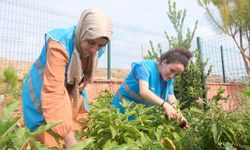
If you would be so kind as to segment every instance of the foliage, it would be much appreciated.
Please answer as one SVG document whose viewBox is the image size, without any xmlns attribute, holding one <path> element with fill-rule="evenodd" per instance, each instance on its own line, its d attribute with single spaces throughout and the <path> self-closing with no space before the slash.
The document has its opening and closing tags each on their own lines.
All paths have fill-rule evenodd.
<svg viewBox="0 0 250 150">
<path fill-rule="evenodd" d="M 205 63 L 203 63 L 199 53 L 197 49 L 194 52 L 194 59 L 193 59 L 190 61 L 188 66 L 183 73 L 175 78 L 175 95 L 176 97 L 179 101 L 181 108 L 182 109 L 188 108 L 195 104 L 195 99 L 196 101 L 199 97 L 203 97 L 204 93 L 206 93 L 202 87 L 201 85 L 203 85 L 202 78 L 201 79 L 202 75 L 203 67 L 204 69 L 207 64 L 207 60 Z M 204 79 L 206 80 L 211 71 L 211 66 L 210 68 L 206 74 Z"/>
<path fill-rule="evenodd" d="M 22 127 L 18 127 L 17 124 L 20 118 L 19 116 L 14 117 L 10 117 L 13 115 L 11 113 L 16 109 L 19 104 L 20 103 L 16 102 L 9 105 L 3 110 L 3 114 L 0 118 L 0 127 L 1 125 L 0 132 L 0 141 L 1 149 L 10 149 L 17 150 L 22 149 L 30 149 L 28 148 L 34 149 L 35 147 L 38 149 L 48 149 L 48 148 L 35 140 L 35 137 L 55 126 L 61 123 L 58 123 L 60 122 L 48 124 L 40 126 L 35 132 L 31 132 L 26 128 Z M 30 142 L 33 144 L 29 145 L 29 143 Z"/>
<path fill-rule="evenodd" d="M 249 23 L 250 13 L 249 11 L 250 7 L 250 1 L 248 0 L 197 0 L 199 4 L 206 12 L 207 18 L 210 23 L 219 31 L 226 34 L 232 38 L 237 46 L 242 56 L 245 66 L 245 68 L 249 76 L 250 70 L 249 62 L 250 58 L 250 52 L 249 54 L 250 49 L 249 45 L 250 45 L 250 21 Z M 247 42 L 248 44 L 243 44 Z"/>
<path fill-rule="evenodd" d="M 250 98 L 250 87 L 247 88 L 241 91 L 241 93 L 243 93 L 246 97 Z"/>
<path fill-rule="evenodd" d="M 170 0 L 168 2 L 168 6 L 169 6 L 167 14 L 170 20 L 174 27 L 176 34 L 176 36 L 168 36 L 170 35 L 166 32 L 165 31 L 165 35 L 168 41 L 169 45 L 169 49 L 175 48 L 178 47 L 184 47 L 189 49 L 191 47 L 191 43 L 193 39 L 198 23 L 198 21 L 195 22 L 195 26 L 192 32 L 188 27 L 187 30 L 185 37 L 183 37 L 183 26 L 186 15 L 186 9 L 178 11 L 176 9 L 176 4 L 174 1 Z M 158 54 L 156 51 L 154 47 L 153 48 L 153 43 L 151 40 L 150 43 L 151 49 L 147 51 L 148 53 L 149 54 L 143 57 L 145 59 L 155 59 L 159 58 L 162 53 L 162 49 L 161 44 L 159 44 L 157 45 L 158 49 Z"/>
<path fill-rule="evenodd" d="M 174 121 L 168 121 L 165 119 L 165 115 L 163 111 L 158 108 L 154 107 L 145 107 L 140 104 L 135 105 L 134 103 L 124 100 L 122 104 L 125 109 L 125 114 L 120 113 L 118 109 L 111 105 L 112 94 L 106 91 L 97 98 L 97 103 L 93 105 L 89 114 L 87 123 L 85 122 L 87 126 L 84 136 L 87 136 L 95 139 L 95 142 L 88 147 L 88 149 L 160 149 L 164 149 L 177 146 L 179 148 L 178 142 L 181 138 L 177 132 L 181 130 Z"/>
<path fill-rule="evenodd" d="M 227 112 L 223 110 L 220 104 L 221 101 L 226 100 L 221 96 L 225 90 L 219 89 L 216 95 L 208 101 L 209 108 L 206 112 L 199 109 L 193 107 L 189 110 L 187 114 L 191 123 L 190 124 L 190 130 L 187 132 L 185 134 L 183 145 L 187 150 L 198 149 L 196 150 L 211 149 L 249 149 L 250 144 L 250 116 L 249 101 L 244 105 L 242 105 L 242 108 L 234 112 Z M 196 138 L 189 139 L 189 137 L 194 137 Z"/>
<path fill-rule="evenodd" d="M 8 89 L 12 89 L 16 86 L 18 79 L 16 72 L 13 68 L 8 68 L 4 70 L 3 73 L 3 80 L 4 82 L 8 82 L 9 84 L 9 85 Z"/>
<path fill-rule="evenodd" d="M 82 142 L 78 142 L 78 143 L 73 145 L 70 149 L 73 150 L 80 150 L 87 149 L 90 144 L 93 144 L 94 140 L 93 138 L 90 138 L 86 139 Z"/>
<path fill-rule="evenodd" d="M 191 47 L 191 43 L 194 37 L 195 32 L 197 28 L 198 22 L 198 21 L 195 22 L 195 26 L 192 32 L 189 28 L 187 28 L 187 32 L 185 36 L 183 38 L 183 26 L 186 15 L 186 9 L 181 10 L 177 11 L 176 8 L 176 4 L 174 1 L 170 0 L 168 2 L 168 6 L 169 8 L 168 13 L 167 13 L 170 20 L 174 27 L 176 34 L 176 36 L 169 36 L 167 32 L 165 32 L 166 37 L 169 43 L 169 49 L 175 48 L 178 47 L 184 47 L 188 49 Z"/>
<path fill-rule="evenodd" d="M 158 59 L 162 53 L 162 48 L 160 44 L 157 45 L 157 52 L 155 49 L 152 41 L 150 39 L 149 43 L 150 43 L 151 50 L 146 51 L 148 52 L 148 55 L 144 56 L 143 59 Z"/>
<path fill-rule="evenodd" d="M 10 104 L 19 99 L 20 99 L 21 94 L 21 90 L 23 82 L 22 81 L 18 81 L 17 75 L 14 69 L 10 68 L 6 68 L 1 75 L 0 84 L 1 82 L 0 93 L 1 94 L 5 95 L 4 100 L 4 105 L 6 105 Z"/>
<path fill-rule="evenodd" d="M 203 63 L 198 50 L 197 48 L 194 52 L 194 56 L 193 60 L 190 61 L 189 65 L 183 73 L 175 79 L 175 92 L 176 98 L 181 101 L 180 102 L 181 109 L 187 108 L 194 104 L 194 101 L 199 97 L 203 97 L 204 92 L 201 85 L 203 84 L 201 78 L 203 73 L 203 69 L 207 63 Z M 192 31 L 188 28 L 184 39 L 183 34 L 183 25 L 185 20 L 186 14 L 186 9 L 177 11 L 176 8 L 176 3 L 173 1 L 169 0 L 168 5 L 169 3 L 169 7 L 168 16 L 170 20 L 173 25 L 176 32 L 176 36 L 169 36 L 166 31 L 165 33 L 166 37 L 169 43 L 169 48 L 171 49 L 177 47 L 184 47 L 189 49 L 191 47 L 191 43 L 192 41 L 197 27 L 198 21 L 196 21 L 194 29 Z M 207 74 L 208 75 L 210 71 L 210 68 Z"/>
<path fill-rule="evenodd" d="M 194 58 L 190 61 L 189 65 L 183 73 L 175 79 L 175 94 L 178 100 L 180 100 L 181 109 L 187 108 L 194 104 L 195 100 L 199 97 L 203 97 L 205 92 L 201 85 L 205 84 L 203 83 L 201 78 L 203 74 L 203 72 L 202 72 L 207 64 L 207 61 L 203 62 L 201 57 L 200 56 L 198 49 L 197 48 L 194 52 Z M 189 48 L 191 47 L 191 43 L 194 37 L 195 32 L 197 27 L 198 21 L 196 21 L 194 29 L 192 31 L 188 28 L 184 39 L 183 34 L 183 25 L 185 20 L 186 14 L 186 9 L 177 11 L 176 8 L 176 4 L 173 0 L 169 0 L 168 16 L 170 20 L 173 25 L 176 32 L 176 36 L 169 36 L 166 31 L 165 34 L 168 41 L 170 50 L 171 49 L 177 47 L 182 47 Z M 148 51 L 148 55 L 145 56 L 144 59 L 155 59 L 159 58 L 162 52 L 162 49 L 159 43 L 158 46 L 158 52 L 160 53 L 157 53 L 153 46 L 153 44 L 151 40 L 150 42 L 151 50 Z M 208 72 L 203 76 L 207 77 L 211 71 L 211 66 Z"/>
</svg>

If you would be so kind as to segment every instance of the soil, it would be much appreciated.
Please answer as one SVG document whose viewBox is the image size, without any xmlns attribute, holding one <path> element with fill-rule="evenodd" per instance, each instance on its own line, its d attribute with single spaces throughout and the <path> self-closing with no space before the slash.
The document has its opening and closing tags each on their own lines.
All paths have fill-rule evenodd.
<svg viewBox="0 0 250 150">
<path fill-rule="evenodd" d="M 9 59 L 0 58 L 0 73 L 1 73 L 7 68 L 14 68 L 16 71 L 19 79 L 23 79 L 25 74 L 27 74 L 32 64 L 32 62 L 26 61 L 17 61 Z M 129 71 L 129 69 L 117 68 L 112 68 L 111 71 L 111 78 L 114 79 L 119 79 L 124 78 L 128 75 Z M 107 79 L 107 68 L 97 68 L 97 69 L 95 73 L 95 78 L 98 79 Z"/>
</svg>

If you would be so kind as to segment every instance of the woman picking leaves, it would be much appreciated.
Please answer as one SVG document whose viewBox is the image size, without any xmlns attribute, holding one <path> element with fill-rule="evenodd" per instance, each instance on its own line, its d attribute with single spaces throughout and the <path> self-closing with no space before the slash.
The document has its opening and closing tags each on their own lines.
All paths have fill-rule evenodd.
<svg viewBox="0 0 250 150">
<path fill-rule="evenodd" d="M 105 45 L 109 42 L 112 34 L 112 24 L 110 18 L 101 11 L 97 9 L 88 9 L 83 11 L 81 16 L 77 25 L 66 29 L 59 28 L 51 31 L 45 34 L 45 42 L 40 55 L 32 66 L 28 75 L 24 82 L 22 94 L 24 121 L 26 125 L 31 131 L 35 131 L 42 124 L 54 122 L 63 121 L 63 123 L 57 126 L 51 129 L 64 140 L 67 149 L 77 142 L 73 130 L 73 122 L 81 108 L 89 109 L 86 102 L 87 98 L 85 87 L 88 83 L 92 81 L 98 59 L 102 54 L 105 49 Z M 42 143 L 46 138 L 46 136 L 40 135 L 39 139 Z M 44 143 L 48 146 L 55 146 L 53 145 L 48 145 Z"/>
<path fill-rule="evenodd" d="M 193 54 L 187 49 L 183 48 L 176 48 L 163 53 L 160 57 L 158 61 L 152 60 L 145 60 L 140 62 L 132 63 L 132 68 L 130 74 L 126 78 L 124 82 L 120 87 L 113 98 L 112 103 L 115 107 L 119 108 L 121 113 L 126 112 L 120 103 L 124 100 L 132 101 L 136 103 L 143 104 L 147 106 L 151 106 L 156 105 L 162 107 L 168 118 L 169 119 L 177 119 L 177 122 L 181 124 L 183 128 L 188 128 L 188 123 L 181 113 L 176 110 L 176 99 L 174 94 L 174 90 L 173 86 L 174 82 L 174 78 L 182 73 L 187 65 L 189 61 Z"/>
</svg>

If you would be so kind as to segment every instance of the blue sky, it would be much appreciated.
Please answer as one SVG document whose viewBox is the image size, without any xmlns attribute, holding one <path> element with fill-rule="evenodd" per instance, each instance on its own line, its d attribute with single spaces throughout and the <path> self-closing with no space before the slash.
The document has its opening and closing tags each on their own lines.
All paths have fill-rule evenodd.
<svg viewBox="0 0 250 150">
<path fill-rule="evenodd" d="M 173 30 L 171 24 L 168 18 L 166 13 L 168 9 L 168 0 L 153 0 L 155 1 L 147 0 L 72 0 L 68 1 L 64 0 L 43 0 L 39 1 L 35 0 L 28 0 L 36 4 L 38 4 L 52 8 L 59 9 L 65 9 L 68 11 L 76 11 L 80 13 L 83 10 L 87 8 L 97 8 L 101 9 L 107 13 L 112 19 L 115 25 L 120 25 L 135 28 L 149 32 L 158 33 L 162 33 L 166 31 L 171 34 Z M 193 23 L 197 20 L 199 21 L 199 25 L 197 35 L 204 36 L 211 35 L 213 33 L 206 20 L 204 16 L 204 11 L 198 4 L 196 0 L 176 0 L 177 5 L 177 9 L 187 9 L 187 15 L 184 28 L 193 27 Z"/>
<path fill-rule="evenodd" d="M 166 40 L 164 32 L 166 31 L 169 35 L 174 35 L 174 31 L 173 26 L 169 20 L 167 15 L 168 7 L 168 0 L 156 0 L 152 1 L 146 0 L 73 0 L 69 1 L 51 0 L 43 0 L 39 1 L 35 0 L 25 0 L 40 5 L 54 9 L 70 11 L 80 15 L 82 10 L 89 8 L 98 8 L 102 10 L 111 17 L 114 27 L 114 31 L 112 43 L 112 67 L 121 67 L 130 68 L 130 64 L 135 61 L 140 61 L 150 47 L 149 40 L 153 40 L 154 44 L 161 43 L 163 50 L 169 49 Z M 184 30 L 185 32 L 187 27 L 193 29 L 195 21 L 198 20 L 199 22 L 198 28 L 196 32 L 196 36 L 201 36 L 201 37 L 214 35 L 211 29 L 204 16 L 204 11 L 198 4 L 196 0 L 176 0 L 177 8 L 178 10 L 183 9 L 187 9 L 187 15 L 185 19 Z M 99 64 L 105 66 L 106 57 L 102 57 Z"/>
</svg>

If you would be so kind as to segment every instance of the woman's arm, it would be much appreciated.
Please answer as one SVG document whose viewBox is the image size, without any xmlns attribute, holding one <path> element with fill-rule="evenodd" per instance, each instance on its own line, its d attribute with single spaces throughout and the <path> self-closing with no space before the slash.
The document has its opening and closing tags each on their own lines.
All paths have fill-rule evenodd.
<svg viewBox="0 0 250 150">
<path fill-rule="evenodd" d="M 176 104 L 177 102 L 176 98 L 174 94 L 169 94 L 168 97 L 168 103 L 174 107 L 175 108 L 176 108 Z"/>
<path fill-rule="evenodd" d="M 64 121 L 63 123 L 57 126 L 51 129 L 62 137 L 63 137 L 67 148 L 71 145 L 76 142 L 75 137 L 72 131 L 72 112 L 71 105 L 68 93 L 64 85 L 65 77 L 65 67 L 68 62 L 68 57 L 66 51 L 58 42 L 51 40 L 48 45 L 47 52 L 47 58 L 46 67 L 44 73 L 44 77 L 42 90 L 41 95 L 42 111 L 45 119 L 47 123 L 59 121 Z"/>
<path fill-rule="evenodd" d="M 147 100 L 159 106 L 161 106 L 163 103 L 163 106 L 162 106 L 168 117 L 168 119 L 176 118 L 175 117 L 177 112 L 170 104 L 166 102 L 164 104 L 164 100 L 163 100 L 158 96 L 155 94 L 150 90 L 149 91 L 149 86 L 148 82 L 147 82 L 143 80 L 139 80 L 139 85 L 140 95 Z"/>
</svg>

